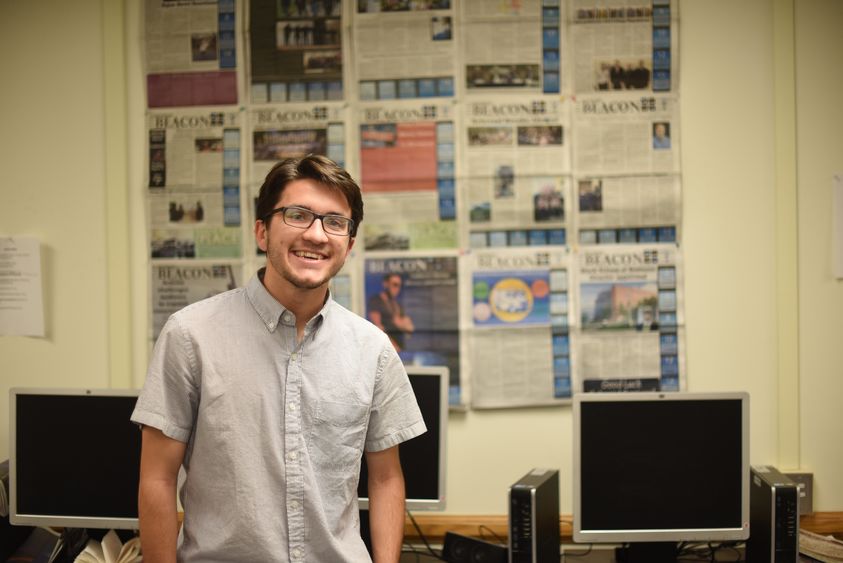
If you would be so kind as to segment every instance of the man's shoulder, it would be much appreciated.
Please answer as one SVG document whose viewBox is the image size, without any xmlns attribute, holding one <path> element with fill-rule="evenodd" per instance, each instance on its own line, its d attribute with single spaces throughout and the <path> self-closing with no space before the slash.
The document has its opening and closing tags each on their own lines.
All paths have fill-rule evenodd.
<svg viewBox="0 0 843 563">
<path fill-rule="evenodd" d="M 195 322 L 204 320 L 222 313 L 230 314 L 236 312 L 239 307 L 245 304 L 246 298 L 245 288 L 241 287 L 215 294 L 211 294 L 200 300 L 188 305 L 171 315 L 183 323 L 189 324 Z"/>
<path fill-rule="evenodd" d="M 349 310 L 335 301 L 332 301 L 330 310 L 328 312 L 330 316 L 332 323 L 339 327 L 346 327 L 364 336 L 375 337 L 385 337 L 385 334 L 376 326 L 372 322 Z"/>
</svg>

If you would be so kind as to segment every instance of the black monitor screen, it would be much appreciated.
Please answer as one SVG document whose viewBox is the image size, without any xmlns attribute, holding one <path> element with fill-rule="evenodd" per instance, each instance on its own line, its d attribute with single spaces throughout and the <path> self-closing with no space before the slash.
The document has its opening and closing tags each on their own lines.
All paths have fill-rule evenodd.
<svg viewBox="0 0 843 563">
<path fill-rule="evenodd" d="M 575 405 L 575 475 L 575 539 L 589 541 L 676 541 L 696 539 L 718 540 L 745 539 L 748 528 L 748 466 L 747 397 L 742 394 L 701 395 L 677 393 L 634 394 L 606 397 L 585 397 Z"/>
<path fill-rule="evenodd" d="M 11 398 L 13 411 L 11 468 L 12 522 L 25 525 L 130 529 L 137 528 L 137 504 L 141 431 L 130 419 L 137 397 L 137 391 L 13 389 Z"/>
<path fill-rule="evenodd" d="M 399 453 L 405 482 L 407 505 L 408 509 L 444 510 L 444 473 L 445 437 L 448 409 L 447 398 L 448 368 L 407 366 L 409 378 L 427 428 L 427 432 L 399 445 Z M 362 464 L 358 492 L 362 508 L 366 508 L 368 499 L 367 482 L 367 470 L 364 456 Z"/>
</svg>

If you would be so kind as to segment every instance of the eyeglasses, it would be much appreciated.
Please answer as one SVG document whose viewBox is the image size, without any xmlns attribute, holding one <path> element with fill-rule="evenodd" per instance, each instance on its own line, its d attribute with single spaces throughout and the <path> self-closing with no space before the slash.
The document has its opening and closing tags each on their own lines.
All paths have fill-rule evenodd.
<svg viewBox="0 0 843 563">
<path fill-rule="evenodd" d="M 321 221 L 323 229 L 326 233 L 339 236 L 349 236 L 353 230 L 354 222 L 352 219 L 339 215 L 331 214 L 318 214 L 308 209 L 294 206 L 276 208 L 261 219 L 266 223 L 274 214 L 281 214 L 284 223 L 295 228 L 308 229 L 317 218 Z"/>
</svg>

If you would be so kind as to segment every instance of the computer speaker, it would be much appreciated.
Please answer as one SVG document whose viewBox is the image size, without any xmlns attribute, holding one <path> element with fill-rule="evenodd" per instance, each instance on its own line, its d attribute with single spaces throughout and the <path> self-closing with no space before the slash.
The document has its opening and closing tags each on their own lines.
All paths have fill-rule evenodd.
<svg viewBox="0 0 843 563">
<path fill-rule="evenodd" d="M 508 551 L 506 547 L 477 539 L 446 531 L 441 558 L 448 563 L 507 563 Z"/>
</svg>

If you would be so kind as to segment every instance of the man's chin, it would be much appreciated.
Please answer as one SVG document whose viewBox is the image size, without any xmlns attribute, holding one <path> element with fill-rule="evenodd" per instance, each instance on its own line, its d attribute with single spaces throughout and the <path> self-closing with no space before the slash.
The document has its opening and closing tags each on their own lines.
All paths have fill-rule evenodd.
<svg viewBox="0 0 843 563">
<path fill-rule="evenodd" d="M 298 289 L 307 290 L 315 290 L 324 287 L 327 283 L 329 279 L 317 279 L 303 278 L 295 276 L 288 276 L 286 280 Z"/>
<path fill-rule="evenodd" d="M 317 272 L 308 272 L 309 275 L 301 275 L 295 272 L 286 272 L 284 276 L 289 283 L 298 289 L 307 290 L 312 290 L 325 287 L 333 276 L 333 273 Z"/>
</svg>

